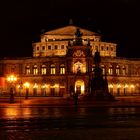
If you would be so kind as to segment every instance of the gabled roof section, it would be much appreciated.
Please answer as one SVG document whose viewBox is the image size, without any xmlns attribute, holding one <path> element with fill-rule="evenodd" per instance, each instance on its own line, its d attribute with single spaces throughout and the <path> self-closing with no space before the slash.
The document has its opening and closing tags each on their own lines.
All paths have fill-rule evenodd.
<svg viewBox="0 0 140 140">
<path fill-rule="evenodd" d="M 96 33 L 82 28 L 80 27 L 75 26 L 71 25 L 67 26 L 53 30 L 43 33 L 46 35 L 71 35 L 71 36 L 75 35 L 76 29 L 79 28 L 81 32 L 82 34 L 83 32 L 83 36 L 91 36 L 95 35 L 99 36 L 100 35 Z"/>
</svg>

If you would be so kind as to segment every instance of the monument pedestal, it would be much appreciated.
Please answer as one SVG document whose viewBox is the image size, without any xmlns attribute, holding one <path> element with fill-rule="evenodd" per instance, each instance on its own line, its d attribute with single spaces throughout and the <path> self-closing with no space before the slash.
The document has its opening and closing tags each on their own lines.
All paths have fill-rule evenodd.
<svg viewBox="0 0 140 140">
<path fill-rule="evenodd" d="M 109 92 L 108 87 L 108 83 L 106 75 L 104 77 L 103 75 L 101 66 L 100 68 L 101 57 L 100 59 L 100 54 L 97 50 L 97 52 L 95 52 L 94 60 L 95 66 L 94 70 L 92 74 L 92 78 L 90 80 L 90 87 L 89 85 L 90 90 L 89 97 L 96 100 L 115 100 L 114 96 L 110 93 Z"/>
</svg>

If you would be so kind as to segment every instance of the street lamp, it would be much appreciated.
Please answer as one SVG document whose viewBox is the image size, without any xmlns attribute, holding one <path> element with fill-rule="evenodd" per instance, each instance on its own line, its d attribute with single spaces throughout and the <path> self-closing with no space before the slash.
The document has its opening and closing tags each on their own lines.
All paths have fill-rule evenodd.
<svg viewBox="0 0 140 140">
<path fill-rule="evenodd" d="M 11 87 L 10 88 L 10 103 L 14 103 L 14 87 L 15 89 L 14 84 L 17 80 L 17 77 L 15 75 L 11 75 L 7 77 L 7 81 L 9 82 Z"/>
<path fill-rule="evenodd" d="M 25 99 L 28 99 L 29 89 L 30 84 L 27 82 L 25 84 L 24 82 L 25 89 L 26 87 Z"/>
</svg>

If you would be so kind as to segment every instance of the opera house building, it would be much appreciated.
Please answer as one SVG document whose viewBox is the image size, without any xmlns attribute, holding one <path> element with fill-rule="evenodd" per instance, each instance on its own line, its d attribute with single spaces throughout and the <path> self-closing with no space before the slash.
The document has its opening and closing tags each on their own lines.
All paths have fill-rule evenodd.
<svg viewBox="0 0 140 140">
<path fill-rule="evenodd" d="M 102 42 L 100 34 L 78 27 L 72 25 L 68 25 L 68 26 L 56 29 L 51 31 L 45 32 L 40 36 L 40 41 L 32 44 L 33 48 L 33 55 L 30 57 L 15 57 L 9 58 L 7 57 L 0 59 L 0 94 L 5 95 L 5 96 L 9 94 L 10 87 L 12 87 L 14 92 L 15 96 L 24 96 L 28 90 L 29 96 L 42 96 L 46 97 L 55 96 L 68 97 L 71 93 L 71 87 L 73 87 L 75 91 L 78 90 L 81 95 L 88 94 L 89 89 L 89 85 L 90 79 L 95 67 L 94 59 L 94 55 L 97 50 L 100 54 L 101 58 L 101 62 L 100 66 L 102 70 L 103 75 L 107 77 L 109 91 L 112 95 L 117 96 L 125 96 L 136 95 L 140 94 L 140 58 L 135 59 L 129 58 L 117 57 L 116 54 L 117 48 L 117 44 L 105 42 Z"/>
</svg>

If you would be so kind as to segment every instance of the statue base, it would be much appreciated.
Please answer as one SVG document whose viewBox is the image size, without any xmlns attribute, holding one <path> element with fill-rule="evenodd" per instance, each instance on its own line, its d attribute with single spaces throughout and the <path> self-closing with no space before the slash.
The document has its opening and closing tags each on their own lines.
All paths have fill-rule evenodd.
<svg viewBox="0 0 140 140">
<path fill-rule="evenodd" d="M 103 101 L 115 101 L 115 98 L 111 93 L 100 90 L 96 90 L 94 93 L 90 94 L 88 94 L 84 97 L 82 97 L 88 100 L 89 99 L 90 100 Z"/>
</svg>

